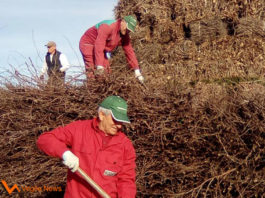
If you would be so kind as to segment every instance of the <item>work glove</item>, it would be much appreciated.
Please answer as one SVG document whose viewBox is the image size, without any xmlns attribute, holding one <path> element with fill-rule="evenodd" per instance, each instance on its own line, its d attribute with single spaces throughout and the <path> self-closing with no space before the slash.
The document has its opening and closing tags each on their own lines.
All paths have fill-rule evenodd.
<svg viewBox="0 0 265 198">
<path fill-rule="evenodd" d="M 110 59 L 111 57 L 111 52 L 105 52 L 105 55 L 107 59 Z"/>
<path fill-rule="evenodd" d="M 60 72 L 65 72 L 65 68 L 64 70 L 62 67 L 58 70 L 60 70 Z"/>
<path fill-rule="evenodd" d="M 135 72 L 135 76 L 139 81 L 139 82 L 143 84 L 144 82 L 144 78 L 141 73 L 140 70 L 141 69 L 136 69 Z"/>
<path fill-rule="evenodd" d="M 94 72 L 96 76 L 100 76 L 104 75 L 104 66 L 98 65 L 97 67 L 96 65 L 96 69 L 95 72 Z"/>
<path fill-rule="evenodd" d="M 70 151 L 68 150 L 69 151 L 65 151 L 62 156 L 63 160 L 63 164 L 67 166 L 70 170 L 71 169 L 72 172 L 75 172 L 79 166 L 79 158 Z"/>
</svg>

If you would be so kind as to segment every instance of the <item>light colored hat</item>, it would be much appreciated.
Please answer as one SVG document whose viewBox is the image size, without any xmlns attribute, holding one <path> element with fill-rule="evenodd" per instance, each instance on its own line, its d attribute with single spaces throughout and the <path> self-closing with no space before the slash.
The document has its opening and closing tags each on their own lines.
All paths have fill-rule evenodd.
<svg viewBox="0 0 265 198">
<path fill-rule="evenodd" d="M 135 17 L 131 15 L 127 15 L 129 16 L 125 16 L 124 19 L 127 23 L 127 29 L 128 29 L 133 32 L 135 32 L 135 28 L 137 24 L 137 21 Z"/>
<path fill-rule="evenodd" d="M 56 46 L 56 43 L 53 41 L 49 41 L 45 46 L 49 47 Z"/>
<path fill-rule="evenodd" d="M 128 106 L 126 101 L 120 97 L 118 96 L 108 96 L 108 97 L 103 100 L 103 101 L 99 106 L 112 111 L 112 115 L 113 119 L 119 122 L 130 123 L 130 121 L 127 115 L 127 108 Z"/>
</svg>

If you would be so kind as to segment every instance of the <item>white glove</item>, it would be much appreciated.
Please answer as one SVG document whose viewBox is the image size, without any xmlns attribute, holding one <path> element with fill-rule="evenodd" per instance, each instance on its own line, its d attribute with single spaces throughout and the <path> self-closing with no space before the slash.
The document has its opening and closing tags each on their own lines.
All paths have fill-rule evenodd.
<svg viewBox="0 0 265 198">
<path fill-rule="evenodd" d="M 140 83 L 144 84 L 144 77 L 142 76 L 138 76 L 138 81 L 139 79 Z"/>
<path fill-rule="evenodd" d="M 111 52 L 105 52 L 106 58 L 109 59 L 111 58 Z"/>
<path fill-rule="evenodd" d="M 104 66 L 99 65 L 95 68 L 98 70 L 104 70 Z"/>
<path fill-rule="evenodd" d="M 104 74 L 104 66 L 99 65 L 97 66 L 96 67 L 95 75 L 99 75 L 100 76 Z"/>
<path fill-rule="evenodd" d="M 62 67 L 58 70 L 60 70 L 60 72 L 65 72 L 65 68 Z"/>
<path fill-rule="evenodd" d="M 141 73 L 140 70 L 141 69 L 136 69 L 135 72 L 135 77 L 141 82 L 139 83 L 144 83 L 144 78 Z"/>
<path fill-rule="evenodd" d="M 62 156 L 63 160 L 63 164 L 67 166 L 70 170 L 71 169 L 72 172 L 75 172 L 79 166 L 79 158 L 76 156 L 70 151 L 65 151 Z"/>
</svg>

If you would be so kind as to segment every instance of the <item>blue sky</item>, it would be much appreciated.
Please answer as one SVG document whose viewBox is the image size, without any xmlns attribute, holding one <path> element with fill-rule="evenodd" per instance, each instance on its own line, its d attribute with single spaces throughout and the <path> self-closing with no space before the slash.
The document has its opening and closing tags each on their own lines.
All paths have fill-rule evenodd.
<svg viewBox="0 0 265 198">
<path fill-rule="evenodd" d="M 29 62 L 29 56 L 37 70 L 41 69 L 43 60 L 48 48 L 44 46 L 50 39 L 57 43 L 57 49 L 67 56 L 71 65 L 82 66 L 84 65 L 81 54 L 79 50 L 79 41 L 83 33 L 90 27 L 102 20 L 114 18 L 114 8 L 117 4 L 119 0 L 44 0 L 0 0 L 0 42 L 1 46 L 0 51 L 0 72 L 15 68 L 20 72 L 25 71 L 26 66 L 25 62 Z M 72 68 L 68 72 L 74 71 L 76 69 Z"/>
</svg>

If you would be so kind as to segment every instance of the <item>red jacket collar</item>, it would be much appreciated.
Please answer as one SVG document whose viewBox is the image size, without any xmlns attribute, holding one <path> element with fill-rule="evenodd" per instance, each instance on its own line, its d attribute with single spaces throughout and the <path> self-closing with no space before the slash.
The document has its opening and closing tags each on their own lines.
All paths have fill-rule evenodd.
<svg viewBox="0 0 265 198">
<path fill-rule="evenodd" d="M 99 122 L 98 118 L 93 118 L 92 122 L 92 126 L 93 128 L 96 132 L 100 132 L 104 133 L 104 132 L 100 130 L 98 126 L 99 126 Z"/>
<path fill-rule="evenodd" d="M 120 31 L 121 23 L 121 19 L 117 20 L 117 32 Z"/>
</svg>

